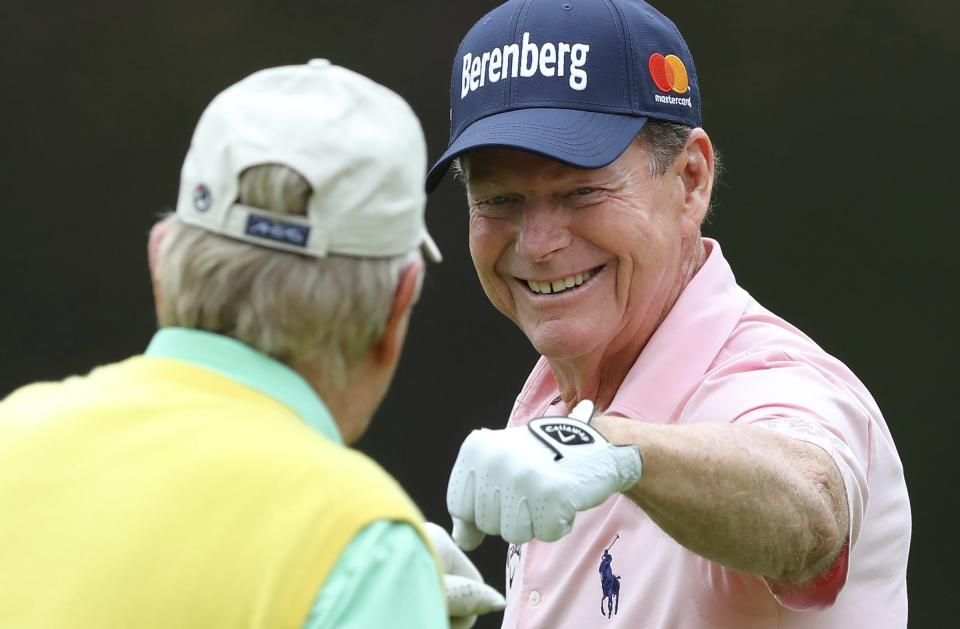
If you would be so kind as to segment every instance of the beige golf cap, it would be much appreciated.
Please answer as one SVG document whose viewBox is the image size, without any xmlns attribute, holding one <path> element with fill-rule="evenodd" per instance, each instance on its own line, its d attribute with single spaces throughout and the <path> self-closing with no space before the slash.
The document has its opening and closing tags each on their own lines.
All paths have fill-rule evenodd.
<svg viewBox="0 0 960 629">
<path fill-rule="evenodd" d="M 442 254 L 426 230 L 424 215 L 426 199 L 422 183 L 426 168 L 426 147 L 422 128 L 411 108 L 398 94 L 363 76 L 319 58 L 303 65 L 270 68 L 252 74 L 216 96 L 200 117 L 182 168 L 177 214 L 183 222 L 259 245 L 317 257 L 331 254 L 366 257 L 398 256 L 422 246 L 427 259 L 439 263 Z M 291 168 L 305 178 L 313 188 L 305 218 L 238 204 L 238 180 L 247 167 L 275 163 Z"/>
</svg>

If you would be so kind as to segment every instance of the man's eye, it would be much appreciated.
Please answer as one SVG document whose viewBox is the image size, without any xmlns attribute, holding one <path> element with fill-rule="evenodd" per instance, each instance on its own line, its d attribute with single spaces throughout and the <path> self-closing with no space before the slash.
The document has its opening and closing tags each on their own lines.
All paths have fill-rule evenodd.
<svg viewBox="0 0 960 629">
<path fill-rule="evenodd" d="M 491 214 L 503 212 L 508 210 L 510 206 L 514 201 L 513 197 L 506 195 L 497 195 L 491 197 L 485 198 L 476 202 L 472 209 L 476 212 L 483 214 Z"/>
<path fill-rule="evenodd" d="M 481 215 L 490 216 L 498 216 L 506 212 L 510 212 L 516 202 L 515 197 L 508 195 L 496 195 L 489 197 L 483 198 L 475 202 L 471 206 L 471 212 Z"/>
<path fill-rule="evenodd" d="M 597 191 L 597 188 L 587 187 L 581 187 L 573 190 L 573 195 L 578 196 L 583 196 L 591 194 Z"/>
</svg>

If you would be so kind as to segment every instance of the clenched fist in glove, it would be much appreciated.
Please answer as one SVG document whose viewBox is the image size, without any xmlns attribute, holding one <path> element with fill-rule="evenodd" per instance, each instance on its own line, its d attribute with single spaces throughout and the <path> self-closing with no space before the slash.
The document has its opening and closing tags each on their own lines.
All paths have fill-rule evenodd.
<svg viewBox="0 0 960 629">
<path fill-rule="evenodd" d="M 456 546 L 448 533 L 440 526 L 431 522 L 425 522 L 425 529 L 432 544 L 438 555 L 443 571 L 448 610 L 452 629 L 468 629 L 474 625 L 478 615 L 503 610 L 507 602 L 499 592 L 484 582 L 481 574 L 461 550 Z"/>
<path fill-rule="evenodd" d="M 470 550 L 479 545 L 485 534 L 498 535 L 508 542 L 519 544 L 534 538 L 546 541 L 555 541 L 570 532 L 576 512 L 602 504 L 611 494 L 631 488 L 641 477 L 642 463 L 638 449 L 633 446 L 614 446 L 587 423 L 593 411 L 592 401 L 582 401 L 568 417 L 547 417 L 533 420 L 527 426 L 495 430 L 474 430 L 463 443 L 450 477 L 447 495 L 447 506 L 454 522 L 453 537 L 460 547 Z"/>
</svg>

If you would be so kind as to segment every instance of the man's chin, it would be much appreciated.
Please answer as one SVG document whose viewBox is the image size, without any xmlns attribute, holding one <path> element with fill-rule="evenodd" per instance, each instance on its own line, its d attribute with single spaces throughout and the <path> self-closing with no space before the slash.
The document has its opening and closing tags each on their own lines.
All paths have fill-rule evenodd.
<svg viewBox="0 0 960 629">
<path fill-rule="evenodd" d="M 549 360 L 569 360 L 584 356 L 596 350 L 598 343 L 598 335 L 578 327 L 551 322 L 542 324 L 534 330 L 527 331 L 527 336 L 533 346 L 538 352 Z"/>
</svg>

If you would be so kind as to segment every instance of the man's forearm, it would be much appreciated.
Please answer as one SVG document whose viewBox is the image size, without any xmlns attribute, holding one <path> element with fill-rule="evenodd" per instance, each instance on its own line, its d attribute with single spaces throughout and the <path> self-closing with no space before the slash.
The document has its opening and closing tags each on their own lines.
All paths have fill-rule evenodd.
<svg viewBox="0 0 960 629">
<path fill-rule="evenodd" d="M 848 511 L 842 477 L 831 457 L 818 446 L 758 427 L 717 424 L 663 426 L 611 417 L 598 417 L 591 422 L 614 444 L 636 444 L 644 460 L 643 477 L 625 494 L 635 502 L 666 532 L 691 551 L 735 570 L 791 583 L 803 583 L 826 569 L 838 553 L 847 535 Z"/>
</svg>

